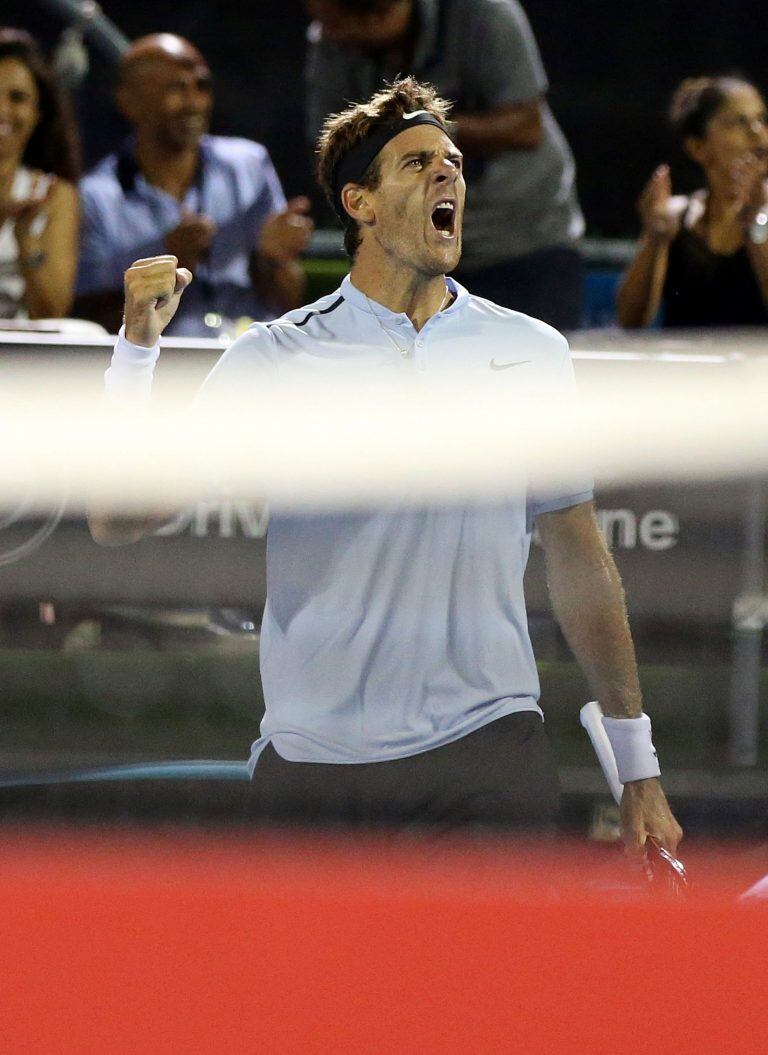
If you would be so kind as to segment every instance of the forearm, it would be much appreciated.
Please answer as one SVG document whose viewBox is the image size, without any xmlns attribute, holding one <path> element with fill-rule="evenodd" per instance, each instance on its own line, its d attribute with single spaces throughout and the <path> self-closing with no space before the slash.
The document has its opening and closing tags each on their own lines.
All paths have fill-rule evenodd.
<svg viewBox="0 0 768 1055">
<path fill-rule="evenodd" d="M 768 308 L 768 241 L 758 244 L 747 240 L 747 252 L 752 268 L 754 274 L 766 308 Z"/>
<path fill-rule="evenodd" d="M 588 552 L 582 551 L 547 556 L 547 577 L 554 612 L 568 643 L 588 680 L 592 691 L 607 715 L 615 717 L 637 717 L 642 711 L 642 702 L 634 649 L 628 622 L 623 588 L 613 559 L 604 544 Z"/>
<path fill-rule="evenodd" d="M 298 307 L 303 303 L 306 279 L 302 264 L 297 261 L 290 261 L 286 263 L 274 264 L 259 256 L 254 260 L 251 272 L 254 289 L 261 300 L 275 313 L 280 314 Z"/>
<path fill-rule="evenodd" d="M 159 346 L 148 347 L 132 344 L 121 329 L 117 339 L 109 367 L 104 377 L 105 395 L 114 408 L 114 413 L 126 415 L 135 420 L 137 429 L 141 427 L 142 412 L 150 403 L 154 370 L 159 354 Z M 92 500 L 87 511 L 88 526 L 95 542 L 107 546 L 121 545 L 138 541 L 157 530 L 171 519 L 173 514 L 167 511 L 149 513 L 135 516 L 102 507 L 97 500 Z"/>
<path fill-rule="evenodd" d="M 620 781 L 625 785 L 621 801 L 622 832 L 628 847 L 638 851 L 650 834 L 674 854 L 683 832 L 672 815 L 657 776 L 659 769 L 647 719 L 641 719 L 642 703 L 633 644 L 629 629 L 622 586 L 612 558 L 606 549 L 599 563 L 573 561 L 550 573 L 550 590 L 556 615 L 571 647 L 587 677 L 592 691 L 607 718 L 623 720 L 614 723 L 614 729 L 606 728 L 616 758 Z"/>
<path fill-rule="evenodd" d="M 72 306 L 78 261 L 80 208 L 76 188 L 65 181 L 54 181 L 45 205 L 45 223 L 40 231 L 37 222 L 22 218 L 16 222 L 15 233 L 18 247 L 20 271 L 25 284 L 25 307 L 30 318 L 60 318 L 69 316 Z"/>
<path fill-rule="evenodd" d="M 650 725 L 642 715 L 642 704 L 634 650 L 630 634 L 622 585 L 615 564 L 597 527 L 591 502 L 540 516 L 537 521 L 546 559 L 548 583 L 556 617 L 607 718 L 623 720 L 605 725 L 616 758 L 620 781 L 624 784 L 621 808 L 623 834 L 629 848 L 640 849 L 651 834 L 673 854 L 683 833 L 671 813 L 658 779 L 659 766 L 650 736 Z"/>
<path fill-rule="evenodd" d="M 653 239 L 644 234 L 639 250 L 623 278 L 617 294 L 617 314 L 620 325 L 625 328 L 641 328 L 651 324 L 659 311 L 668 264 L 669 242 Z"/>
<path fill-rule="evenodd" d="M 488 156 L 508 150 L 528 150 L 537 148 L 542 141 L 543 131 L 541 112 L 538 102 L 501 108 L 484 114 L 459 114 L 452 118 L 455 128 L 456 141 L 459 148 L 469 154 Z"/>
<path fill-rule="evenodd" d="M 91 535 L 96 543 L 106 546 L 115 546 L 133 543 L 153 534 L 174 519 L 177 513 L 157 514 L 133 517 L 105 512 L 93 507 L 87 511 L 87 520 Z"/>
<path fill-rule="evenodd" d="M 28 316 L 32 319 L 53 318 L 62 318 L 68 315 L 72 306 L 75 274 L 74 269 L 70 264 L 62 266 L 45 258 L 41 250 L 33 248 L 25 252 L 21 259 L 21 272 L 25 285 L 24 301 Z"/>
</svg>

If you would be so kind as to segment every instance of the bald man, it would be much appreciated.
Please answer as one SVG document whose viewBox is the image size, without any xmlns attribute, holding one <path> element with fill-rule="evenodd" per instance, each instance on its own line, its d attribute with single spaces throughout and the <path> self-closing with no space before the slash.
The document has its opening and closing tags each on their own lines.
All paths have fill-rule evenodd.
<svg viewBox="0 0 768 1055">
<path fill-rule="evenodd" d="M 83 216 L 76 313 L 116 331 L 121 322 L 123 273 L 135 259 L 168 253 L 195 274 L 195 282 L 171 329 L 176 336 L 215 336 L 243 317 L 259 320 L 271 318 L 302 303 L 304 280 L 299 260 L 313 230 L 306 197 L 287 202 L 265 146 L 245 139 L 208 134 L 213 98 L 211 73 L 200 51 L 186 39 L 165 33 L 144 37 L 134 43 L 122 60 L 116 102 L 134 133 L 118 152 L 103 159 L 81 182 Z"/>
</svg>

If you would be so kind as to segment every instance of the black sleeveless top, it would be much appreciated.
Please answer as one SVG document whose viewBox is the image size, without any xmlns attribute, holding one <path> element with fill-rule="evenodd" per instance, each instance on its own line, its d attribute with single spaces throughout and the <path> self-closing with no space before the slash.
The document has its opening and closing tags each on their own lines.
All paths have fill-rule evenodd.
<svg viewBox="0 0 768 1055">
<path fill-rule="evenodd" d="M 663 289 L 663 327 L 694 327 L 751 326 L 768 324 L 768 310 L 763 299 L 745 247 L 728 256 L 712 252 L 704 240 L 690 228 L 682 227 L 670 245 L 667 272 Z"/>
</svg>

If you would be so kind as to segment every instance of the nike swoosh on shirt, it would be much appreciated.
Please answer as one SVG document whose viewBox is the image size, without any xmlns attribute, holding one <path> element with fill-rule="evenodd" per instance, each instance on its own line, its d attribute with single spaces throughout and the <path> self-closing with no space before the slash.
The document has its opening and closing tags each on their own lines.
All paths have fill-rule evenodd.
<svg viewBox="0 0 768 1055">
<path fill-rule="evenodd" d="M 413 119 L 417 116 L 427 114 L 427 111 L 422 109 L 410 113 L 406 113 L 402 115 L 402 119 L 406 121 Z"/>
<path fill-rule="evenodd" d="M 502 370 L 519 365 L 524 365 L 531 362 L 531 360 L 525 360 L 506 363 L 497 363 L 495 359 L 491 359 L 489 365 L 492 370 Z"/>
</svg>

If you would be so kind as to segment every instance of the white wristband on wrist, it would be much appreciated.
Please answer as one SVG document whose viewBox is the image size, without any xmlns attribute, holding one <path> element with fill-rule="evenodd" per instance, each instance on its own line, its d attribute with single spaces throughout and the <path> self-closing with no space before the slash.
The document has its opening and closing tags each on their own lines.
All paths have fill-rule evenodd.
<svg viewBox="0 0 768 1055">
<path fill-rule="evenodd" d="M 601 721 L 610 742 L 616 762 L 619 779 L 622 784 L 632 781 L 661 776 L 656 750 L 653 745 L 651 722 L 649 716 L 644 713 L 636 718 L 616 718 L 604 716 Z"/>
<path fill-rule="evenodd" d="M 125 327 L 121 326 L 117 337 L 110 365 L 105 374 L 104 384 L 107 397 L 115 404 L 125 406 L 142 406 L 150 401 L 154 369 L 160 353 L 159 345 L 150 348 L 134 345 L 125 338 Z"/>
</svg>

